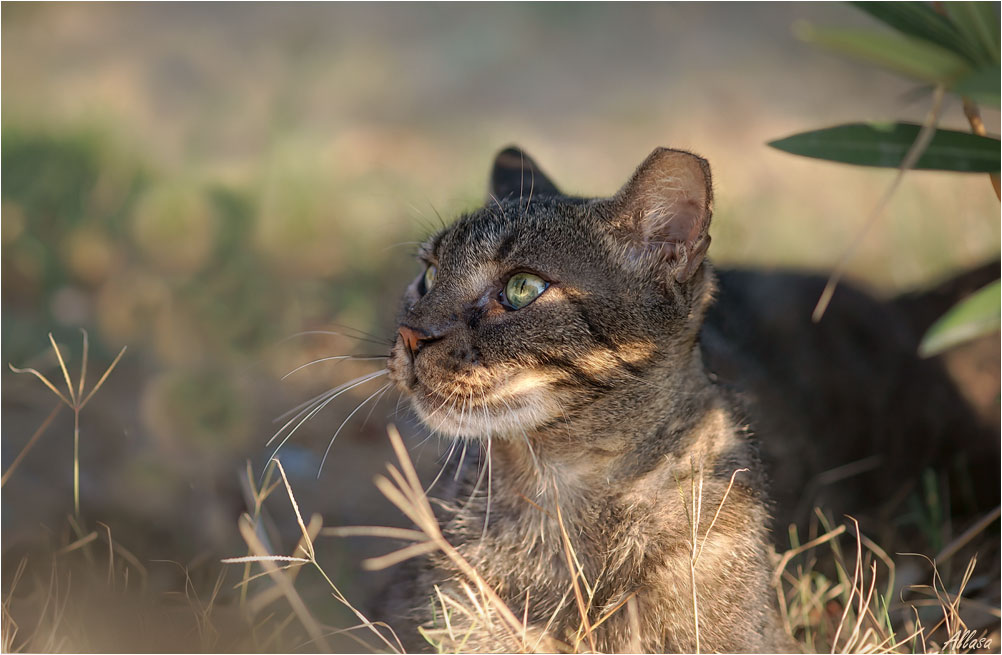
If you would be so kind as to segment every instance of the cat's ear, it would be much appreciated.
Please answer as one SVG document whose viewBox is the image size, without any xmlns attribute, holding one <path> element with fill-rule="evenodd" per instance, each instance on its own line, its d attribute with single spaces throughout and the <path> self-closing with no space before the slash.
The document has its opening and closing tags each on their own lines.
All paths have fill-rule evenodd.
<svg viewBox="0 0 1002 655">
<path fill-rule="evenodd" d="M 697 271 L 704 258 L 710 242 L 708 231 L 712 210 L 712 195 L 710 171 L 707 161 L 688 152 L 659 147 L 642 163 L 628 182 L 613 198 L 616 217 L 615 224 L 631 240 L 631 247 L 639 253 L 653 253 L 668 264 L 677 282 L 685 282 Z"/>
<path fill-rule="evenodd" d="M 545 195 L 562 195 L 557 188 L 526 153 L 517 147 L 509 146 L 497 154 L 494 161 L 489 186 L 489 193 L 498 200 L 511 196 L 519 199 Z"/>
</svg>

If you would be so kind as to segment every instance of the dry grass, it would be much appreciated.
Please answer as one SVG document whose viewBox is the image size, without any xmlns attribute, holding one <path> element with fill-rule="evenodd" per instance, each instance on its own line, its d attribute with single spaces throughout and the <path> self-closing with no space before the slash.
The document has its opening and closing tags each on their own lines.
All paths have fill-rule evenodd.
<svg viewBox="0 0 1002 655">
<path fill-rule="evenodd" d="M 322 518 L 316 514 L 311 517 L 309 524 L 305 523 L 281 462 L 272 460 L 281 477 L 280 481 L 268 484 L 273 470 L 270 463 L 261 489 L 256 488 L 249 466 L 247 472 L 247 481 L 253 493 L 255 513 L 242 515 L 238 528 L 248 547 L 248 555 L 224 559 L 224 564 L 244 564 L 244 575 L 238 586 L 241 590 L 241 604 L 251 621 L 258 620 L 275 600 L 284 597 L 310 638 L 302 647 L 311 646 L 329 653 L 328 638 L 333 635 L 345 635 L 370 650 L 386 648 L 393 652 L 403 652 L 400 642 L 387 626 L 369 621 L 344 595 L 317 561 L 314 542 L 322 530 Z M 265 498 L 283 483 L 302 536 L 290 556 L 272 553 L 261 536 L 260 509 Z M 325 626 L 313 616 L 294 584 L 300 568 L 309 564 L 319 573 L 329 588 L 333 597 L 351 611 L 361 621 L 358 625 L 341 629 Z M 267 575 L 275 584 L 247 598 L 247 589 L 250 582 L 261 575 Z M 377 640 L 375 644 L 356 634 L 361 628 Z M 250 564 L 259 564 L 263 570 L 262 574 L 251 575 Z"/>
<path fill-rule="evenodd" d="M 999 609 L 964 596 L 978 563 L 972 556 L 960 576 L 945 579 L 939 567 L 999 517 L 998 508 L 985 516 L 943 549 L 936 559 L 919 555 L 929 566 L 928 584 L 896 585 L 900 559 L 913 557 L 906 552 L 894 559 L 861 532 L 853 518 L 838 526 L 817 509 L 809 540 L 801 544 L 795 530 L 791 529 L 792 548 L 777 557 L 773 583 L 786 630 L 806 652 L 829 652 L 833 653 L 970 652 L 978 637 L 989 635 L 984 623 L 971 626 L 965 610 L 973 609 L 992 616 L 987 626 L 998 625 Z M 339 537 L 365 535 L 409 541 L 409 545 L 388 554 L 366 560 L 365 568 L 380 569 L 438 550 L 463 574 L 454 590 L 434 589 L 435 624 L 422 629 L 422 634 L 437 652 L 464 652 L 474 638 L 479 642 L 488 634 L 498 646 L 513 652 L 595 652 L 594 630 L 618 611 L 625 611 L 636 627 L 636 608 L 632 596 L 592 623 L 589 619 L 593 589 L 584 576 L 557 507 L 557 515 L 571 581 L 564 598 L 573 598 L 582 620 L 574 638 L 564 642 L 546 634 L 550 624 L 540 627 L 527 624 L 531 599 L 527 592 L 523 607 L 509 607 L 483 577 L 445 539 L 398 432 L 391 426 L 388 433 L 399 463 L 387 465 L 388 477 L 380 476 L 375 483 L 382 493 L 415 524 L 417 530 L 363 526 L 323 529 L 320 534 Z M 255 555 L 230 562 L 259 561 L 276 580 L 276 587 L 294 608 L 300 603 L 288 582 L 279 582 L 278 576 L 294 576 L 295 568 L 309 563 L 322 571 L 310 545 L 320 521 L 316 516 L 308 528 L 300 518 L 292 491 L 283 472 L 282 477 L 304 537 L 293 556 Z M 693 476 L 690 499 L 692 517 L 699 517 L 703 507 L 699 474 Z M 373 625 L 352 608 L 362 622 L 357 628 L 367 628 L 395 652 L 402 650 L 398 640 L 391 645 Z M 711 521 L 706 535 L 691 535 L 691 557 L 694 564 L 715 521 Z M 296 613 L 305 625 L 313 621 L 305 611 Z M 331 584 L 338 601 L 349 603 Z M 998 644 L 997 628 L 990 644 Z M 714 518 L 728 497 L 725 493 Z"/>
<path fill-rule="evenodd" d="M 242 569 L 235 602 L 219 604 L 226 592 L 224 569 L 203 597 L 184 566 L 172 562 L 184 575 L 184 587 L 163 598 L 149 593 L 150 572 L 135 554 L 114 539 L 110 527 L 97 521 L 91 528 L 79 518 L 79 414 L 106 380 L 125 351 L 121 351 L 90 392 L 85 394 L 87 341 L 85 333 L 81 376 L 74 385 L 57 344 L 51 342 L 66 384 L 66 394 L 36 369 L 13 369 L 34 374 L 74 412 L 74 508 L 48 564 L 48 576 L 41 577 L 23 558 L 5 585 L 0 626 L 3 652 L 58 652 L 87 648 L 97 613 L 109 609 L 118 614 L 118 630 L 137 614 L 166 632 L 179 620 L 187 629 L 191 649 L 206 651 L 244 647 L 260 651 L 291 650 L 331 651 L 335 637 L 348 638 L 361 650 L 403 652 L 404 647 L 390 626 L 370 621 L 341 591 L 319 562 L 314 542 L 321 536 L 369 535 L 410 542 L 398 550 L 364 561 L 364 567 L 375 571 L 433 551 L 445 556 L 462 574 L 453 590 L 435 589 L 435 622 L 421 632 L 437 652 L 463 652 L 486 635 L 512 652 L 595 652 L 595 630 L 616 613 L 624 612 L 638 634 L 635 598 L 627 598 L 602 616 L 592 620 L 593 585 L 585 577 L 558 506 L 556 512 L 571 582 L 564 596 L 576 605 L 581 621 L 576 633 L 564 642 L 547 634 L 550 625 L 534 626 L 527 622 L 533 600 L 527 592 L 521 607 L 511 607 L 444 536 L 398 431 L 390 426 L 389 439 L 397 458 L 375 482 L 381 493 L 415 525 L 415 529 L 364 526 L 324 528 L 319 514 L 305 521 L 281 461 L 275 459 L 257 481 L 248 462 L 244 483 L 248 510 L 239 520 L 238 529 L 247 546 L 247 554 L 222 561 Z M 818 510 L 805 541 L 791 528 L 791 548 L 777 558 L 773 581 L 786 630 L 807 652 L 971 652 L 986 635 L 997 648 L 999 611 L 990 596 L 986 601 L 971 592 L 977 580 L 978 558 L 971 555 L 961 570 L 951 565 L 1001 515 L 997 507 L 940 548 L 935 557 L 902 553 L 893 558 L 861 532 L 853 519 L 838 525 Z M 703 512 L 701 472 L 694 469 L 688 496 L 679 488 L 689 515 L 693 601 L 697 614 L 695 565 L 738 472 L 734 474 L 705 534 L 695 532 Z M 289 554 L 277 552 L 271 544 L 278 543 L 263 513 L 264 502 L 282 487 L 301 535 Z M 349 627 L 324 624 L 312 609 L 299 576 L 304 567 L 315 570 L 328 594 L 356 618 Z M 61 405 L 56 405 L 3 475 L 4 484 L 51 424 Z M 916 582 L 915 566 L 925 567 L 925 579 Z M 901 580 L 900 568 L 910 568 L 909 582 Z M 139 643 L 154 638 L 145 632 L 134 637 Z M 132 613 L 122 611 L 132 603 L 138 606 Z"/>
<path fill-rule="evenodd" d="M 85 650 L 104 650 L 119 643 L 129 643 L 126 636 L 118 643 L 116 633 L 111 633 L 112 641 L 95 625 L 112 623 L 124 634 L 137 628 L 129 621 L 137 615 L 155 627 L 150 633 L 137 632 L 133 637 L 148 644 L 157 642 L 154 635 L 169 630 L 163 610 L 149 593 L 149 570 L 132 551 L 114 538 L 110 526 L 97 520 L 91 529 L 81 516 L 80 487 L 80 414 L 100 390 L 127 350 L 123 347 L 91 389 L 86 391 L 89 339 L 86 331 L 82 330 L 80 375 L 74 383 L 61 350 L 51 334 L 49 339 L 66 386 L 65 393 L 38 369 L 10 367 L 13 372 L 34 374 L 60 401 L 34 432 L 3 475 L 0 486 L 6 485 L 27 455 L 47 431 L 63 404 L 73 411 L 73 513 L 68 515 L 61 534 L 53 536 L 50 548 L 21 558 L 4 588 L 0 642 L 3 652 L 69 652 Z M 218 643 L 218 633 L 213 627 L 210 617 L 221 577 L 207 602 L 200 602 L 185 569 L 186 583 L 181 593 L 192 612 L 188 618 L 197 634 L 196 647 L 211 651 Z M 106 620 L 99 617 L 109 609 L 113 615 Z M 126 607 L 133 611 L 118 615 Z"/>
<path fill-rule="evenodd" d="M 700 652 L 700 633 L 697 588 L 696 567 L 701 553 L 733 486 L 735 478 L 739 472 L 747 472 L 748 468 L 736 469 L 732 474 L 725 492 L 701 541 L 698 533 L 702 512 L 703 488 L 704 477 L 702 463 L 697 471 L 694 461 L 690 463 L 690 495 L 688 503 L 680 483 L 676 480 L 682 505 L 686 510 L 689 532 L 690 559 L 689 564 L 691 601 L 694 619 L 695 645 L 696 652 Z"/>
<path fill-rule="evenodd" d="M 960 576 L 944 579 L 940 567 L 966 543 L 998 517 L 998 510 L 994 510 L 948 546 L 940 560 L 910 553 L 898 553 L 896 560 L 859 531 L 857 522 L 850 517 L 841 525 L 834 525 L 820 510 L 816 510 L 811 540 L 790 549 L 779 558 L 773 579 L 786 629 L 807 652 L 855 652 L 878 653 L 923 652 L 971 652 L 948 640 L 976 627 L 979 637 L 995 631 L 993 643 L 997 645 L 998 608 L 964 596 L 977 564 L 977 555 L 971 557 Z M 897 569 L 911 557 L 918 557 L 928 564 L 927 584 L 897 583 Z M 965 618 L 970 608 L 992 618 L 972 627 Z M 791 528 L 791 541 L 798 542 L 796 531 Z M 848 539 L 849 549 L 842 543 Z"/>
<path fill-rule="evenodd" d="M 186 567 L 174 562 L 149 562 L 145 566 L 132 551 L 115 539 L 109 526 L 98 523 L 97 528 L 81 534 L 80 526 L 70 516 L 60 540 L 68 543 L 49 554 L 40 553 L 21 559 L 12 577 L 5 586 L 2 607 L 2 652 L 59 652 L 146 651 L 156 648 L 206 652 L 235 648 L 248 649 L 254 646 L 253 640 L 236 638 L 239 632 L 233 629 L 233 617 L 216 603 L 224 581 L 220 575 L 206 597 L 201 596 Z M 163 593 L 154 592 L 150 587 L 151 567 L 177 568 L 184 581 L 181 588 Z"/>
<path fill-rule="evenodd" d="M 48 378 L 34 368 L 21 369 L 10 365 L 10 369 L 15 373 L 29 373 L 34 375 L 66 405 L 73 411 L 74 419 L 73 442 L 74 446 L 73 465 L 74 513 L 75 519 L 80 520 L 80 477 L 79 460 L 80 434 L 79 427 L 80 413 L 103 385 L 126 351 L 127 347 L 123 347 L 92 389 L 84 396 L 89 348 L 89 340 L 87 331 L 82 329 L 82 359 L 78 384 L 74 385 L 59 347 L 50 332 L 48 336 L 65 381 L 68 394 L 64 395 Z M 55 408 L 50 415 L 38 429 L 3 476 L 4 484 L 54 418 L 56 413 Z"/>
</svg>

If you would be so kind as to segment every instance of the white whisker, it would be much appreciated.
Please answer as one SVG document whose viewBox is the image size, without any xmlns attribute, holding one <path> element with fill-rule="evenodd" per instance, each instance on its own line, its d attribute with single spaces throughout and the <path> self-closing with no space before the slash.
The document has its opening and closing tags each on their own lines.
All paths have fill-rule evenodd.
<svg viewBox="0 0 1002 655">
<path fill-rule="evenodd" d="M 400 242 L 384 247 L 381 252 L 385 252 L 390 250 L 401 246 L 408 245 L 420 246 L 422 242 L 412 241 L 407 242 Z"/>
<path fill-rule="evenodd" d="M 543 472 L 527 434 L 523 428 L 521 431 L 528 450 L 530 454 L 539 481 L 539 485 L 537 491 L 537 496 L 541 495 L 545 490 L 545 484 L 543 478 Z"/>
<path fill-rule="evenodd" d="M 458 481 L 464 463 L 467 452 L 467 448 L 469 443 L 468 440 L 463 439 L 463 448 L 462 450 L 459 464 L 454 475 L 454 481 Z"/>
<path fill-rule="evenodd" d="M 405 398 L 403 391 L 398 391 L 398 399 L 396 403 L 393 415 L 395 421 L 399 418 L 399 413 L 401 405 L 404 402 Z"/>
<path fill-rule="evenodd" d="M 440 479 L 448 465 L 452 455 L 458 443 L 456 440 L 452 440 L 452 443 L 440 469 L 438 473 L 424 491 L 426 495 L 435 485 Z"/>
<path fill-rule="evenodd" d="M 494 202 L 501 212 L 503 219 L 507 220 L 506 214 L 504 209 L 498 199 L 493 193 L 489 193 L 489 196 Z"/>
<path fill-rule="evenodd" d="M 444 408 L 446 404 L 450 402 L 454 398 L 459 394 L 454 390 L 448 394 L 450 395 L 445 396 L 442 402 L 430 413 L 424 417 L 424 421 L 426 422 L 434 416 L 438 412 Z M 450 410 L 454 409 L 454 402 Z"/>
<path fill-rule="evenodd" d="M 462 406 L 459 419 L 459 425 L 458 430 L 463 437 L 467 436 L 464 429 L 464 423 L 466 415 L 467 406 L 469 402 L 469 398 L 463 397 L 462 402 Z"/>
<path fill-rule="evenodd" d="M 569 417 L 568 417 L 562 402 L 555 396 L 551 399 L 554 401 L 561 413 L 564 419 L 564 424 L 569 426 L 570 422 Z"/>
<path fill-rule="evenodd" d="M 490 518 L 492 492 L 492 459 L 491 455 L 492 451 L 492 438 L 490 432 L 488 432 L 487 439 L 487 470 L 488 474 L 487 479 L 487 497 L 484 524 L 481 537 L 485 538 Z M 489 404 L 485 393 L 482 390 L 480 393 L 483 405 L 484 425 L 490 425 L 490 420 Z"/>
<path fill-rule="evenodd" d="M 382 397 L 386 392 L 392 388 L 392 383 L 387 383 L 384 387 L 382 392 L 379 397 L 377 397 L 375 401 L 370 408 L 369 412 L 364 420 L 360 429 L 364 428 L 368 421 L 371 417 L 376 407 L 379 403 Z"/>
<path fill-rule="evenodd" d="M 461 512 L 465 512 L 476 496 L 484 479 L 485 475 L 488 471 L 488 467 L 484 466 L 481 468 L 473 488 L 466 502 L 461 509 Z M 483 446 L 482 442 L 477 442 L 481 448 L 481 453 L 483 453 Z"/>
<path fill-rule="evenodd" d="M 320 402 L 330 394 L 336 391 L 338 388 L 331 388 L 303 402 L 288 410 L 272 420 L 272 423 L 277 423 L 291 415 L 296 414 L 296 418 L 306 411 L 318 402 Z"/>
<path fill-rule="evenodd" d="M 311 330 L 298 332 L 277 342 L 280 344 L 302 336 L 317 335 L 338 336 L 357 340 L 384 346 L 393 345 L 394 341 L 387 338 L 383 338 L 376 335 L 370 335 L 360 330 L 345 326 L 346 329 L 353 330 L 360 333 L 365 336 L 359 336 L 331 330 Z"/>
<path fill-rule="evenodd" d="M 268 463 L 275 459 L 276 456 L 282 447 L 305 422 L 314 416 L 336 398 L 342 394 L 352 389 L 376 378 L 388 373 L 388 371 L 384 370 L 366 376 L 361 380 L 334 393 L 306 415 L 281 441 L 269 458 Z M 271 444 L 285 428 L 295 420 L 295 418 L 286 423 L 267 443 L 266 446 Z"/>
<path fill-rule="evenodd" d="M 311 361 L 296 368 L 284 375 L 281 379 L 283 381 L 295 373 L 307 367 L 320 363 L 328 361 L 342 361 L 348 359 L 355 361 L 366 361 L 386 359 L 388 356 L 378 355 L 380 356 L 361 356 L 345 355 L 343 356 L 336 356 L 326 357 Z"/>
<path fill-rule="evenodd" d="M 422 453 L 423 448 L 432 437 L 438 435 L 430 428 L 428 428 L 428 432 L 421 441 L 417 445 L 415 449 L 419 451 L 418 454 L 419 458 Z"/>
<path fill-rule="evenodd" d="M 485 538 L 487 531 L 490 517 L 492 493 L 492 461 L 491 452 L 492 438 L 488 434 L 487 441 L 487 447 L 486 451 L 487 459 L 487 470 L 488 474 L 487 479 L 487 496 L 483 530 L 480 538 Z"/>
<path fill-rule="evenodd" d="M 526 204 L 524 215 L 528 215 L 534 188 L 534 172 L 530 178 L 530 188 L 528 198 Z"/>
<path fill-rule="evenodd" d="M 377 395 L 385 391 L 390 386 L 389 382 L 360 403 L 345 419 L 331 438 L 323 457 L 318 470 L 317 478 L 319 479 L 322 470 L 331 448 L 337 436 L 350 419 L 368 402 Z"/>
<path fill-rule="evenodd" d="M 296 429 L 304 422 L 313 416 L 331 401 L 340 388 L 335 388 L 321 394 L 320 399 L 311 402 L 307 407 L 300 411 L 282 426 L 264 445 L 269 446 L 285 429 L 305 415 L 306 415 L 296 427 Z"/>
<path fill-rule="evenodd" d="M 322 393 L 310 400 L 303 403 L 282 415 L 275 422 L 294 412 L 303 407 L 306 407 L 300 411 L 287 422 L 266 442 L 265 446 L 269 446 L 285 429 L 305 413 L 309 412 L 313 415 L 315 405 L 322 403 L 321 407 L 334 398 L 357 385 L 384 374 L 389 373 L 385 369 L 383 370 L 361 376 Z"/>
</svg>

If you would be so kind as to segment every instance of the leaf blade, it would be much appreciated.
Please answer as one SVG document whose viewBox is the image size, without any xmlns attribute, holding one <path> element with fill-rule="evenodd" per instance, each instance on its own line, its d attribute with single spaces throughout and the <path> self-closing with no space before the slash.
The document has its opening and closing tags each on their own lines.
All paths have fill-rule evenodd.
<svg viewBox="0 0 1002 655">
<path fill-rule="evenodd" d="M 932 325 L 925 334 L 919 347 L 919 354 L 923 357 L 930 357 L 956 345 L 998 329 L 1002 323 L 1002 300 L 1000 280 L 995 280 L 958 303 Z"/>
<path fill-rule="evenodd" d="M 950 88 L 956 79 L 969 73 L 974 68 L 968 59 L 931 42 L 905 35 L 854 29 L 817 28 L 810 26 L 801 26 L 797 35 L 805 41 L 924 82 L 941 83 Z"/>
<path fill-rule="evenodd" d="M 856 2 L 849 3 L 879 21 L 905 35 L 927 41 L 947 49 L 967 59 L 972 63 L 977 63 L 977 49 L 966 42 L 958 30 L 948 19 L 931 8 L 927 3 L 915 1 L 887 2 Z"/>
<path fill-rule="evenodd" d="M 769 142 L 769 146 L 792 154 L 849 164 L 876 167 L 899 168 L 909 148 L 919 134 L 921 125 L 900 122 L 887 124 L 873 123 L 853 123 L 800 133 Z M 935 170 L 984 173 L 998 171 L 1000 166 L 1000 140 L 957 131 L 938 129 L 926 150 L 912 168 L 919 170 Z"/>
<path fill-rule="evenodd" d="M 956 94 L 970 99 L 980 104 L 990 105 L 996 107 L 1000 107 L 1000 79 L 1002 79 L 1002 68 L 996 63 L 995 65 L 981 68 L 958 80 L 952 91 Z"/>
<path fill-rule="evenodd" d="M 993 2 L 966 2 L 943 2 L 944 10 L 960 35 L 977 53 L 977 62 L 983 64 L 999 64 L 999 37 L 998 24 L 999 20 L 994 8 L 997 4 Z"/>
</svg>

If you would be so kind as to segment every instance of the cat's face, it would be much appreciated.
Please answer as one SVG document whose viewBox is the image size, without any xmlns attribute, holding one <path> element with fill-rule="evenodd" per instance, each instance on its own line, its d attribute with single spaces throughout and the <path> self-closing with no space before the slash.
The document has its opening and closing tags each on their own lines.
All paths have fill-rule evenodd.
<svg viewBox="0 0 1002 655">
<path fill-rule="evenodd" d="M 622 379 L 636 379 L 662 360 L 690 313 L 686 290 L 701 262 L 709 215 L 709 189 L 702 160 L 676 151 L 657 151 L 665 161 L 648 159 L 624 190 L 613 199 L 587 200 L 562 196 L 525 155 L 509 149 L 497 157 L 493 179 L 494 200 L 481 209 L 464 216 L 422 245 L 419 256 L 425 267 L 404 293 L 396 340 L 388 364 L 391 379 L 408 394 L 420 418 L 431 428 L 452 436 L 475 437 L 515 435 L 568 419 L 567 413 L 600 396 L 615 392 Z M 651 184 L 669 187 L 667 194 L 650 195 Z M 694 163 L 666 178 L 666 167 Z M 522 175 L 532 175 L 533 197 Z M 694 199 L 688 186 L 697 181 Z"/>
</svg>

